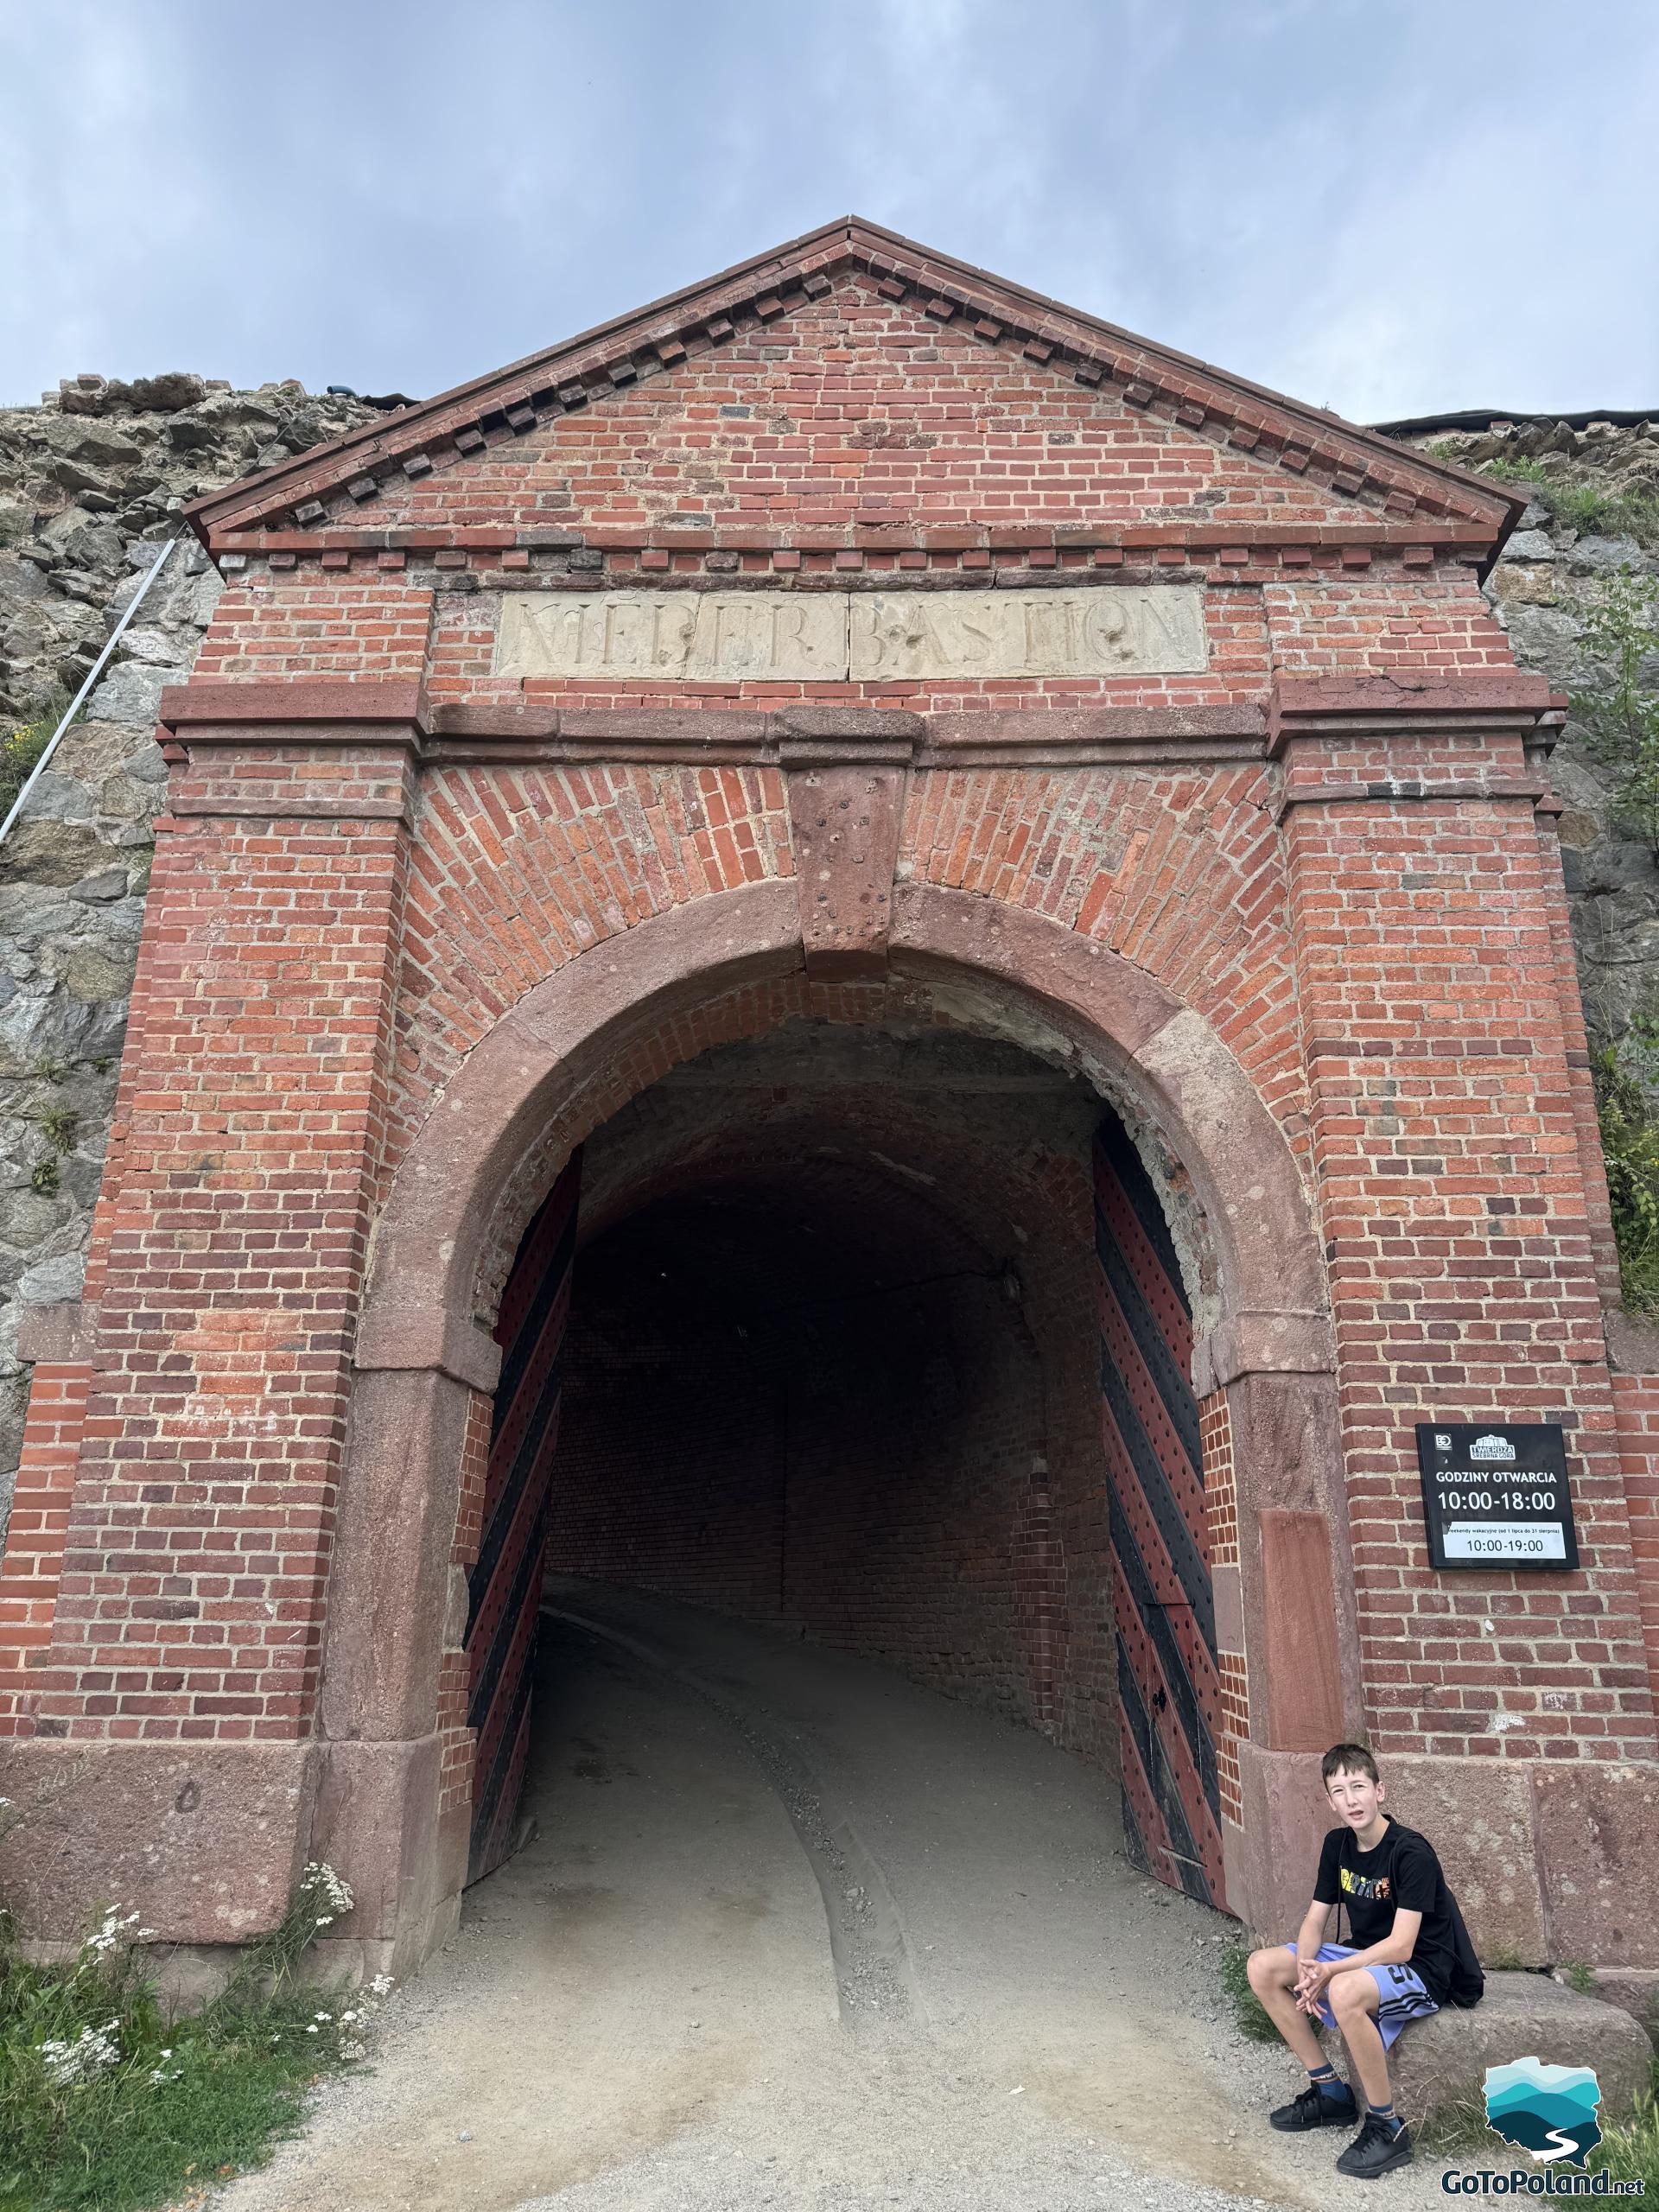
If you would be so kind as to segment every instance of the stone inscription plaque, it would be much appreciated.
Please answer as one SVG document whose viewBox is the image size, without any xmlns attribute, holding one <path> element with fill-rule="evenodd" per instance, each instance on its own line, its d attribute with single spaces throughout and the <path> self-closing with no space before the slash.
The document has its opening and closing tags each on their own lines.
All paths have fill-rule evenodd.
<svg viewBox="0 0 1659 2212">
<path fill-rule="evenodd" d="M 1201 586 L 1080 589 L 747 593 L 636 592 L 514 594 L 505 595 L 493 667 L 495 676 L 520 678 L 813 681 L 1094 676 L 1198 671 L 1208 666 Z"/>
<path fill-rule="evenodd" d="M 1201 588 L 1105 587 L 1088 589 L 986 590 L 944 593 L 878 592 L 849 596 L 849 674 L 855 680 L 891 677 L 1070 677 L 1202 671 L 1208 664 Z"/>
<path fill-rule="evenodd" d="M 493 674 L 518 677 L 717 679 L 834 681 L 847 677 L 847 594 L 641 592 L 567 593 L 505 594 L 494 656 Z"/>
</svg>

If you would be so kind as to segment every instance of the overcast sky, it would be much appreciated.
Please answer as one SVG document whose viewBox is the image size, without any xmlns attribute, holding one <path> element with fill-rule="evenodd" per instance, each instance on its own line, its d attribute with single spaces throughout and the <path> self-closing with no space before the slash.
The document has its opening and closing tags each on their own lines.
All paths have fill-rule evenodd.
<svg viewBox="0 0 1659 2212">
<path fill-rule="evenodd" d="M 1484 404 L 1528 409 L 1659 405 L 1659 5 L 1643 0 L 0 0 L 7 155 L 0 192 L 0 401 L 30 399 L 64 374 L 192 368 L 248 385 L 282 377 L 425 397 L 850 211 L 1142 333 L 1361 421 Z"/>
</svg>

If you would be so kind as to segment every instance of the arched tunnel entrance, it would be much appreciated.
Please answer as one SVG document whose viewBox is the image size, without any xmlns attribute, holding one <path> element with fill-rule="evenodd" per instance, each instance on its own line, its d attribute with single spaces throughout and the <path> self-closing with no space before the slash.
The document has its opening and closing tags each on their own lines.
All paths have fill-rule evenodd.
<svg viewBox="0 0 1659 2212">
<path fill-rule="evenodd" d="M 532 1647 L 543 1573 L 659 1596 L 875 1661 L 918 1683 L 1037 1731 L 1122 1779 L 1126 1849 L 1143 1870 L 1204 1901 L 1224 1904 L 1216 1754 L 1219 1700 L 1198 1410 L 1192 1392 L 1192 1303 L 1211 1294 L 1205 1225 L 1181 1169 L 1147 1131 L 1136 1137 L 1081 1074 L 1006 1040 L 940 1026 L 912 1033 L 800 1017 L 672 1069 L 594 1132 L 528 1228 L 508 1280 L 497 1332 L 504 1351 L 468 1636 L 476 1730 L 473 1878 L 501 1861 L 531 1743 Z"/>
</svg>

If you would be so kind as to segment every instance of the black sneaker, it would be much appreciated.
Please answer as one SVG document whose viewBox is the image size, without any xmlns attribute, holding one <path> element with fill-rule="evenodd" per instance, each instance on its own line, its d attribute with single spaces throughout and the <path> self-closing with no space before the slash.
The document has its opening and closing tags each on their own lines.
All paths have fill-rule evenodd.
<svg viewBox="0 0 1659 2212">
<path fill-rule="evenodd" d="M 1332 2096 L 1312 2083 L 1291 2102 L 1270 2113 L 1268 2124 L 1280 2132 L 1300 2132 L 1325 2126 L 1352 2126 L 1360 2115 L 1352 2091 L 1344 2084 L 1339 2096 Z"/>
<path fill-rule="evenodd" d="M 1414 2152 L 1409 2130 L 1403 2123 L 1391 2128 L 1389 2123 L 1369 2115 L 1355 2140 L 1336 2160 L 1337 2171 L 1351 2177 L 1375 2178 L 1410 2162 Z"/>
</svg>

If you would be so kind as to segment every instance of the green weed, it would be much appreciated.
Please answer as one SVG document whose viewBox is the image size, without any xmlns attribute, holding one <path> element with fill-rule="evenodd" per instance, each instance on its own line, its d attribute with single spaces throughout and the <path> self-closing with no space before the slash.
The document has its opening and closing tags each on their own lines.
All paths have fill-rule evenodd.
<svg viewBox="0 0 1659 2212">
<path fill-rule="evenodd" d="M 296 2128 L 311 2084 L 364 2058 L 366 2024 L 387 1983 L 353 1994 L 299 1985 L 294 1971 L 310 1942 L 352 1900 L 330 1868 L 308 1866 L 278 1929 L 247 1948 L 224 1992 L 198 2014 L 168 2018 L 145 1974 L 136 1916 L 108 1911 L 69 1964 L 42 1967 L 25 1961 L 10 1921 L 0 1919 L 0 2212 L 143 2212 L 266 2159 L 274 2139 Z"/>
<path fill-rule="evenodd" d="M 1477 2092 L 1446 2099 L 1425 2111 L 1408 2113 L 1419 2148 L 1427 2154 L 1444 2158 L 1498 2147 L 1500 2139 L 1492 2133 L 1486 2119 L 1484 2097 Z"/>
<path fill-rule="evenodd" d="M 1538 459 L 1499 457 L 1477 465 L 1477 472 L 1500 482 L 1524 486 L 1556 521 L 1582 535 L 1630 537 L 1644 546 L 1659 543 L 1659 496 L 1639 484 L 1616 493 L 1594 482 L 1548 474 Z"/>
<path fill-rule="evenodd" d="M 1600 1133 L 1625 1307 L 1636 1314 L 1659 1314 L 1659 1126 L 1643 1086 L 1621 1066 L 1613 1050 L 1599 1055 L 1592 1071 Z"/>
<path fill-rule="evenodd" d="M 1501 456 L 1476 465 L 1477 473 L 1484 474 L 1500 482 L 1535 484 L 1541 485 L 1549 481 L 1541 461 L 1527 457 L 1509 458 Z"/>
<path fill-rule="evenodd" d="M 1659 2071 L 1656 2068 L 1655 2088 L 1637 2101 L 1635 2110 L 1628 2124 L 1605 2127 L 1602 2140 L 1586 2161 L 1592 2173 L 1606 2171 L 1618 2179 L 1640 2179 L 1644 2184 L 1643 2196 L 1650 2202 L 1659 2191 L 1659 2104 L 1656 2103 L 1655 2089 L 1659 2089 Z"/>
<path fill-rule="evenodd" d="M 73 1151 L 79 1136 L 79 1117 L 78 1112 L 68 1109 L 53 1108 L 46 1110 L 38 1117 L 41 1128 L 54 1152 L 61 1155 Z"/>
<path fill-rule="evenodd" d="M 1277 2042 L 1278 2031 L 1250 1986 L 1248 1975 L 1248 1963 L 1251 1947 L 1243 1939 L 1231 1939 L 1220 1947 L 1220 1974 L 1224 1993 L 1233 2012 L 1236 2026 L 1248 2039 L 1262 2042 Z"/>
<path fill-rule="evenodd" d="M 39 761 L 62 714 L 65 700 L 42 709 L 41 715 L 0 738 L 0 820 L 10 811 L 29 774 Z"/>
</svg>

